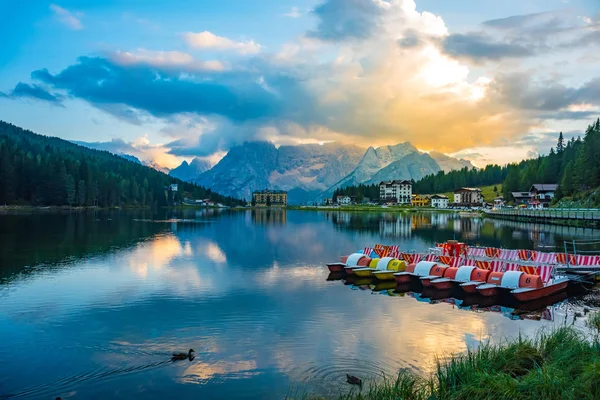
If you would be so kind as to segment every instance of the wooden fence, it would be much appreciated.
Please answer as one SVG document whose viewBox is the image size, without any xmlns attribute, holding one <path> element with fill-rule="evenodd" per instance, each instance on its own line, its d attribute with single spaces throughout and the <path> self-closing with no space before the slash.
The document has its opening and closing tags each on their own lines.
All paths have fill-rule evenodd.
<svg viewBox="0 0 600 400">
<path fill-rule="evenodd" d="M 600 221 L 600 209 L 545 209 L 541 210 L 523 209 L 502 209 L 500 210 L 496 210 L 486 211 L 486 215 L 491 216 L 495 216 L 518 220 L 521 219 L 552 220 L 565 220 Z"/>
</svg>

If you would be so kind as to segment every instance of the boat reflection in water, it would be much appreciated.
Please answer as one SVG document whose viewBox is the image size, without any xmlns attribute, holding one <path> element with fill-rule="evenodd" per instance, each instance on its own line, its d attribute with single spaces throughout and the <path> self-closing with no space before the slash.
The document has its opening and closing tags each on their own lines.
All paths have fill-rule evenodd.
<svg viewBox="0 0 600 400">
<path fill-rule="evenodd" d="M 500 295 L 491 297 L 481 295 L 477 293 L 467 293 L 457 288 L 438 290 L 431 287 L 425 287 L 419 282 L 413 281 L 409 283 L 397 283 L 393 281 L 379 281 L 373 277 L 361 278 L 355 275 L 347 275 L 343 273 L 330 273 L 326 281 L 340 281 L 354 289 L 371 290 L 373 294 L 380 294 L 392 297 L 411 297 L 420 302 L 432 304 L 448 304 L 458 309 L 476 312 L 493 312 L 500 313 L 506 317 L 515 320 L 527 319 L 532 320 L 554 320 L 553 312 L 554 306 L 567 300 L 570 296 L 580 294 L 581 290 L 564 291 L 537 300 L 526 302 L 519 302 L 509 296 Z"/>
</svg>

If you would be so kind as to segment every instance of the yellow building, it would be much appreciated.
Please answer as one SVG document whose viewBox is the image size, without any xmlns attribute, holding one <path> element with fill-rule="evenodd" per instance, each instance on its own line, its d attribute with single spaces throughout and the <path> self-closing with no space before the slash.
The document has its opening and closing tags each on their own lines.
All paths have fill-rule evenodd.
<svg viewBox="0 0 600 400">
<path fill-rule="evenodd" d="M 264 190 L 253 192 L 253 203 L 257 206 L 287 206 L 287 192 L 278 190 Z"/>
<path fill-rule="evenodd" d="M 430 200 L 429 196 L 423 196 L 416 194 L 417 195 L 412 195 L 412 205 L 416 207 L 426 207 L 430 206 Z"/>
</svg>

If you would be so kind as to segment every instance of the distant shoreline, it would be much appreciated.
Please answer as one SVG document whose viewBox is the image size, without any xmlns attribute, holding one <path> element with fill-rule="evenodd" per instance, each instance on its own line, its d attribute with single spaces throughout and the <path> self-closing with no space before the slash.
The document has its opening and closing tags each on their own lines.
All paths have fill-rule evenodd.
<svg viewBox="0 0 600 400">
<path fill-rule="evenodd" d="M 422 212 L 420 211 L 429 212 L 454 213 L 461 212 L 458 210 L 421 207 L 400 207 L 394 206 L 390 207 L 370 206 L 342 206 L 338 207 L 328 206 L 289 206 L 285 209 L 290 210 L 313 211 L 323 211 L 346 212 L 388 212 L 405 213 Z"/>
<path fill-rule="evenodd" d="M 20 205 L 2 205 L 0 208 L 0 214 L 23 213 L 59 212 L 66 212 L 64 211 L 73 212 L 96 211 L 127 209 L 127 210 L 132 209 L 151 209 L 147 206 L 136 206 L 114 207 L 81 206 L 42 206 Z"/>
</svg>

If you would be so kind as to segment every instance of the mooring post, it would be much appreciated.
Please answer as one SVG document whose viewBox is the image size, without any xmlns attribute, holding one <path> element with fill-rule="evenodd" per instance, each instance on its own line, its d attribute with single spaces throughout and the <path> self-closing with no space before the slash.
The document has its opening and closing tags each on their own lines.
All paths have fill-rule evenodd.
<svg viewBox="0 0 600 400">
<path fill-rule="evenodd" d="M 567 241 L 562 242 L 564 243 L 565 258 L 567 266 L 567 270 L 568 269 L 570 268 L 569 261 L 568 253 L 567 248 Z"/>
</svg>

